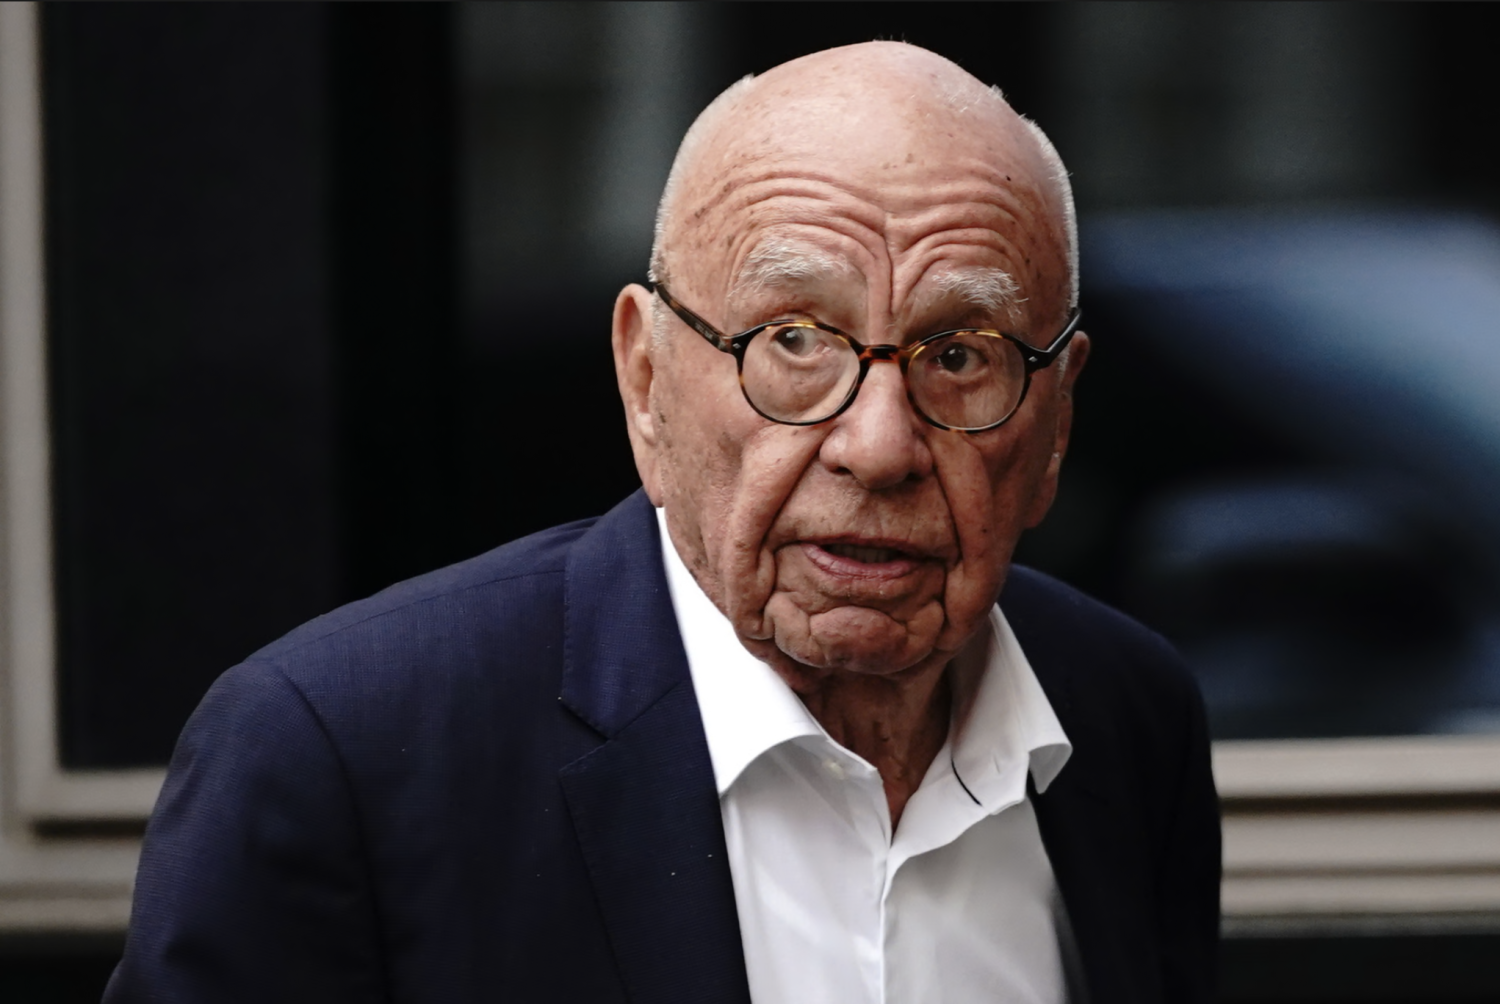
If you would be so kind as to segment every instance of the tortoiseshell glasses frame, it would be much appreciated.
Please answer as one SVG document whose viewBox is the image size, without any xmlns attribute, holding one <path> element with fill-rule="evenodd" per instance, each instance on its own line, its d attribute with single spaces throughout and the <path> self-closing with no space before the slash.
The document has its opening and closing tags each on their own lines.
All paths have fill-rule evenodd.
<svg viewBox="0 0 1500 1004">
<path fill-rule="evenodd" d="M 717 349 L 735 357 L 742 393 L 749 406 L 764 418 L 777 423 L 798 426 L 814 425 L 834 419 L 852 405 L 873 361 L 893 361 L 900 366 L 908 398 L 915 412 L 927 423 L 940 429 L 970 433 L 984 432 L 997 428 L 1014 416 L 1025 399 L 1033 374 L 1052 365 L 1061 355 L 1078 329 L 1081 313 L 1075 307 L 1060 333 L 1044 348 L 1035 348 L 1015 335 L 988 329 L 963 328 L 940 331 L 905 347 L 888 344 L 866 345 L 837 329 L 820 322 L 801 319 L 780 319 L 763 323 L 729 336 L 678 301 L 661 282 L 647 285 L 673 313 Z M 814 330 L 845 344 L 858 361 L 857 375 L 835 408 L 812 418 L 787 418 L 767 411 L 746 386 L 745 355 L 756 337 L 771 328 Z M 1021 370 L 1015 377 L 1003 375 L 999 378 L 1019 385 L 1003 387 L 1003 413 L 999 418 L 974 425 L 944 421 L 927 413 L 913 392 L 910 365 L 912 360 L 942 343 L 953 344 L 957 338 L 998 339 L 1014 349 Z"/>
</svg>

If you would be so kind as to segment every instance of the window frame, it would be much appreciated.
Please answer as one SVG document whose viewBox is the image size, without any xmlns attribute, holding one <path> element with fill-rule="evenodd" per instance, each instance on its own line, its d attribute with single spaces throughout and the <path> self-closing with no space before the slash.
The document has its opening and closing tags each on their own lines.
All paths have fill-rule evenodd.
<svg viewBox="0 0 1500 1004">
<path fill-rule="evenodd" d="M 120 823 L 138 824 L 151 811 L 163 771 L 64 771 L 57 754 L 55 644 L 46 365 L 41 128 L 37 9 L 34 3 L 0 5 L 0 205 L 6 208 L 0 216 L 0 724 L 0 930 L 117 931 L 127 923 L 139 838 L 120 831 Z"/>
</svg>

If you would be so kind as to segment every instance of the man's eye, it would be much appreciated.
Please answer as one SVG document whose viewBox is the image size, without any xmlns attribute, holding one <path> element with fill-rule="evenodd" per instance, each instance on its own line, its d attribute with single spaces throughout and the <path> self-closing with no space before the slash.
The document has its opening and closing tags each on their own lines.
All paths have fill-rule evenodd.
<svg viewBox="0 0 1500 1004">
<path fill-rule="evenodd" d="M 978 354 L 967 346 L 960 344 L 952 344 L 944 348 L 938 355 L 936 361 L 942 368 L 951 373 L 960 374 L 972 369 L 979 363 Z"/>
<path fill-rule="evenodd" d="M 811 329 L 791 325 L 774 330 L 772 337 L 776 346 L 788 354 L 799 357 L 808 355 L 816 349 L 820 341 Z"/>
</svg>

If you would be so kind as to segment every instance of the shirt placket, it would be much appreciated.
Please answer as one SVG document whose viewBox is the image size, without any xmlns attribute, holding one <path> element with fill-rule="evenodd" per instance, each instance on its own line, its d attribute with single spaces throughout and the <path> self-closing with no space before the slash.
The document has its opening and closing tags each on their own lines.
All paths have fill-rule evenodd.
<svg viewBox="0 0 1500 1004">
<path fill-rule="evenodd" d="M 890 884 L 891 827 L 883 787 L 878 772 L 866 761 L 826 739 L 819 757 L 819 775 L 845 806 L 849 832 L 860 852 L 862 877 L 858 894 L 862 907 L 856 914 L 869 918 L 854 940 L 858 969 L 866 991 L 864 999 L 874 1004 L 886 1004 L 885 971 L 886 965 L 885 906 Z"/>
</svg>

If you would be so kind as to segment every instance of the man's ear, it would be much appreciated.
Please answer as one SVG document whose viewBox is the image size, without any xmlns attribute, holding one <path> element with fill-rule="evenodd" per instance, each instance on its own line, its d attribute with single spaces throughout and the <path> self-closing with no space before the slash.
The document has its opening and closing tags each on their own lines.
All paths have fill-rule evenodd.
<svg viewBox="0 0 1500 1004">
<path fill-rule="evenodd" d="M 651 352 L 653 339 L 653 295 L 642 286 L 631 284 L 622 289 L 615 303 L 612 326 L 612 346 L 619 391 L 624 405 L 627 429 L 637 469 L 647 495 L 655 505 L 662 505 L 659 474 L 658 432 L 652 406 L 652 392 L 655 375 Z"/>
<path fill-rule="evenodd" d="M 1046 515 L 1056 495 L 1062 462 L 1066 454 L 1070 438 L 1073 415 L 1073 392 L 1075 383 L 1090 356 L 1091 342 L 1084 332 L 1078 331 L 1069 342 L 1065 359 L 1058 362 L 1065 363 L 1055 391 L 1057 396 L 1051 455 L 1041 485 L 1033 502 L 1033 509 L 1026 523 L 1028 529 L 1037 526 Z"/>
</svg>

